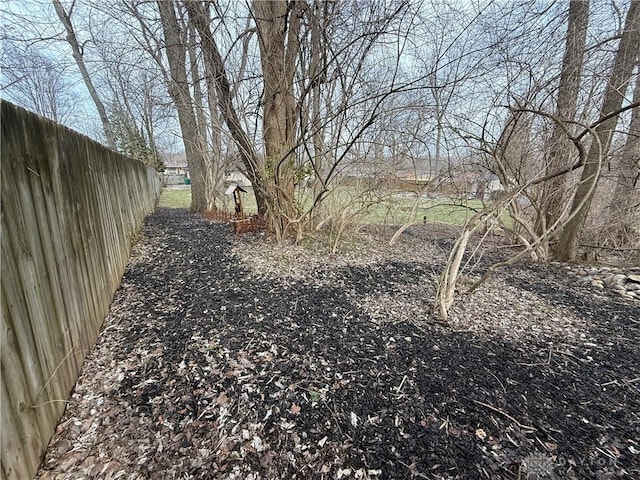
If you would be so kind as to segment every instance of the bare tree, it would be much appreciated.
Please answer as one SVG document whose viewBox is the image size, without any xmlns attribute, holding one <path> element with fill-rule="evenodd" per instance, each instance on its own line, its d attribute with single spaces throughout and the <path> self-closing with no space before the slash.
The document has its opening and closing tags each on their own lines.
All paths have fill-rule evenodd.
<svg viewBox="0 0 640 480">
<path fill-rule="evenodd" d="M 640 244 L 640 108 L 632 109 L 626 140 L 617 169 L 617 180 L 613 198 L 609 207 L 609 212 L 618 225 L 617 232 L 612 233 L 624 244 Z M 637 69 L 632 102 L 640 105 L 640 73 Z"/>
<path fill-rule="evenodd" d="M 107 107 L 117 149 L 128 155 L 141 160 L 157 169 L 161 169 L 163 165 L 157 146 L 157 137 L 162 136 L 163 126 L 171 122 L 174 112 L 167 94 L 161 73 L 158 67 L 148 56 L 144 50 L 127 45 L 128 38 L 124 37 L 120 42 L 120 48 L 114 49 L 115 38 L 127 36 L 120 25 L 110 25 L 109 29 L 102 27 L 99 36 L 95 32 L 90 30 L 94 47 L 95 62 L 102 65 L 102 91 L 107 99 Z"/>
<path fill-rule="evenodd" d="M 216 110 L 217 103 L 215 97 L 211 98 L 212 93 L 207 80 L 202 71 L 196 32 L 192 24 L 187 22 L 185 26 L 187 33 L 187 41 L 194 109 L 199 139 L 198 144 L 203 151 L 201 153 L 204 164 L 202 171 L 203 178 L 201 180 L 204 186 L 207 203 L 206 210 L 214 212 L 217 208 L 216 201 L 222 194 L 222 183 L 224 171 L 223 164 L 221 160 L 220 150 L 214 151 L 215 144 L 220 134 L 214 130 L 220 127 L 216 124 L 218 118 Z M 208 102 L 216 102 L 211 106 Z M 208 142 L 211 136 L 212 142 Z"/>
<path fill-rule="evenodd" d="M 85 85 L 90 95 L 97 110 L 103 128 L 107 143 L 110 147 L 115 148 L 115 141 L 106 108 L 95 86 L 84 61 L 84 48 L 78 40 L 71 18 L 75 4 L 75 0 L 71 5 L 67 12 L 59 0 L 52 0 L 57 15 L 64 27 L 67 34 L 66 40 L 72 50 L 73 57 L 78 67 Z"/>
<path fill-rule="evenodd" d="M 573 198 L 571 210 L 576 212 L 575 216 L 567 223 L 562 232 L 557 249 L 557 257 L 562 260 L 574 261 L 577 256 L 580 236 L 590 208 L 596 186 L 598 182 L 602 159 L 607 156 L 618 117 L 614 113 L 620 110 L 623 103 L 625 92 L 629 84 L 635 64 L 640 53 L 640 0 L 632 0 L 627 14 L 624 28 L 616 54 L 615 62 L 608 81 L 600 113 L 601 118 L 607 119 L 598 124 L 595 128 L 593 141 L 581 175 L 580 181 Z"/>
<path fill-rule="evenodd" d="M 494 271 L 502 266 L 514 263 L 528 255 L 546 261 L 549 242 L 557 232 L 568 233 L 579 220 L 581 228 L 595 193 L 598 179 L 607 161 L 608 148 L 617 118 L 624 111 L 638 108 L 636 103 L 623 105 L 623 99 L 638 53 L 637 20 L 631 20 L 637 15 L 636 6 L 632 3 L 617 51 L 614 66 L 604 93 L 603 105 L 597 120 L 582 122 L 574 119 L 577 101 L 572 98 L 577 93 L 561 85 L 559 98 L 552 113 L 547 113 L 548 83 L 544 81 L 530 81 L 524 95 L 510 92 L 512 100 L 507 125 L 495 140 L 491 139 L 489 125 L 482 126 L 481 149 L 488 159 L 487 163 L 501 180 L 503 192 L 469 221 L 451 251 L 449 259 L 440 279 L 434 309 L 442 318 L 446 318 L 462 267 L 468 259 L 466 251 L 474 233 L 489 231 L 497 225 L 513 235 L 523 249 L 507 260 L 491 266 L 469 291 L 476 289 Z M 545 211 L 545 196 L 540 199 L 539 192 L 550 192 L 554 185 L 574 185 L 565 179 L 573 172 L 582 172 L 582 179 L 575 187 L 576 191 L 573 200 L 554 213 Z M 584 115 L 590 112 L 589 103 L 594 97 L 593 90 L 581 98 Z M 561 82 L 570 78 L 575 90 L 579 84 L 579 76 L 569 75 L 564 64 Z M 546 131 L 551 131 L 552 141 L 539 141 Z M 552 155 L 563 160 L 552 164 L 547 163 Z M 601 55 L 596 57 L 600 65 L 606 58 Z M 532 80 L 536 73 L 524 70 Z M 557 151 L 559 142 L 567 145 Z M 598 44 L 590 48 L 597 53 Z M 543 158 L 542 169 L 536 167 Z M 509 222 L 503 222 L 507 211 Z M 557 251 L 564 252 L 561 244 Z M 550 120 L 552 128 L 545 126 Z"/>
<path fill-rule="evenodd" d="M 78 104 L 72 93 L 73 85 L 64 70 L 47 55 L 32 48 L 20 48 L 12 43 L 6 41 L 3 46 L 3 74 L 5 78 L 3 82 L 2 91 L 8 98 L 24 107 L 59 123 L 69 123 L 71 118 L 78 109 Z"/>
<path fill-rule="evenodd" d="M 179 25 L 173 1 L 158 0 L 157 4 L 164 35 L 164 43 L 169 69 L 169 79 L 168 90 L 176 106 L 184 143 L 187 160 L 192 181 L 192 192 L 191 211 L 203 212 L 207 207 L 207 201 L 205 191 L 205 181 L 206 175 L 203 154 L 206 150 L 206 145 L 203 145 L 194 108 L 194 102 L 190 92 L 190 84 L 187 72 L 187 44 L 184 29 Z"/>
<path fill-rule="evenodd" d="M 293 89 L 298 45 L 299 12 L 292 14 L 286 1 L 255 2 L 253 6 L 260 46 L 264 91 L 262 104 L 263 110 L 263 137 L 265 148 L 265 158 L 260 158 L 241 122 L 233 102 L 233 91 L 217 43 L 209 26 L 209 16 L 202 6 L 192 2 L 184 2 L 191 21 L 199 33 L 208 71 L 217 88 L 217 101 L 231 135 L 236 143 L 245 168 L 254 186 L 259 213 L 267 216 L 271 227 L 278 232 L 286 230 L 288 221 L 298 217 L 294 195 L 295 166 L 293 153 L 296 133 L 297 112 Z M 299 2 L 293 7 L 296 11 L 303 4 Z"/>
<path fill-rule="evenodd" d="M 588 26 L 590 1 L 586 0 L 572 0 L 569 5 L 567 37 L 557 96 L 556 116 L 566 122 L 571 122 L 575 119 Z M 537 232 L 541 233 L 558 220 L 563 209 L 563 203 L 565 195 L 565 176 L 558 176 L 544 185 L 541 195 L 540 215 L 537 222 Z M 573 148 L 563 128 L 559 123 L 555 123 L 551 137 L 548 158 L 546 162 L 546 172 L 550 173 L 557 170 L 561 167 L 571 163 L 570 158 Z"/>
<path fill-rule="evenodd" d="M 219 109 L 230 133 L 237 146 L 238 152 L 247 172 L 249 178 L 253 185 L 259 213 L 266 214 L 266 196 L 261 175 L 262 171 L 257 153 L 248 135 L 243 127 L 233 102 L 233 96 L 230 82 L 224 64 L 223 60 L 210 27 L 210 20 L 207 12 L 199 3 L 186 1 L 184 5 L 189 15 L 190 20 L 199 34 L 205 64 L 209 79 L 214 82 L 216 91 L 215 98 Z"/>
<path fill-rule="evenodd" d="M 251 12 L 255 21 L 260 55 L 259 76 L 262 81 L 253 88 L 264 88 L 258 106 L 262 121 L 262 133 L 252 138 L 242 121 L 233 96 L 239 84 L 232 84 L 211 27 L 210 17 L 198 2 L 184 2 L 191 20 L 199 32 L 206 65 L 216 83 L 218 104 L 230 134 L 234 139 L 246 171 L 253 184 L 260 213 L 266 215 L 272 228 L 280 239 L 293 233 L 298 238 L 315 209 L 329 191 L 329 184 L 336 176 L 354 144 L 374 125 L 388 98 L 403 91 L 406 85 L 398 82 L 399 59 L 389 70 L 374 73 L 375 48 L 380 39 L 388 35 L 390 42 L 401 44 L 404 35 L 403 16 L 409 11 L 404 4 L 385 6 L 373 5 L 364 9 L 345 4 L 346 10 L 330 7 L 311 8 L 303 2 L 254 2 Z M 296 186 L 311 183 L 318 187 L 309 208 L 302 211 L 298 206 Z M 359 11 L 359 18 L 368 17 L 364 23 L 353 20 L 349 7 Z M 315 177 L 315 182 L 305 180 L 307 176 Z M 328 31 L 341 36 L 333 39 Z M 264 147 L 264 155 L 259 154 L 260 146 Z"/>
<path fill-rule="evenodd" d="M 264 88 L 262 101 L 263 110 L 262 134 L 265 147 L 264 175 L 269 198 L 267 215 L 271 217 L 270 225 L 280 231 L 286 231 L 289 222 L 297 218 L 299 214 L 294 197 L 294 185 L 296 176 L 295 147 L 297 132 L 297 109 L 293 83 L 296 72 L 296 61 L 298 57 L 300 22 L 305 6 L 304 2 L 289 2 L 285 0 L 255 0 L 251 5 L 257 28 Z"/>
</svg>

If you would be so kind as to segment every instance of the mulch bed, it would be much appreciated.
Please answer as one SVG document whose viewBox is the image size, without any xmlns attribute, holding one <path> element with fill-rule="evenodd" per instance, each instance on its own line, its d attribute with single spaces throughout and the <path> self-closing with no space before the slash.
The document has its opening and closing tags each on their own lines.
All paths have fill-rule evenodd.
<svg viewBox="0 0 640 480">
<path fill-rule="evenodd" d="M 37 478 L 148 478 L 303 479 L 608 478 L 640 478 L 640 393 L 639 350 L 640 304 L 577 286 L 564 265 L 518 265 L 501 271 L 473 295 L 459 295 L 448 324 L 441 324 L 430 312 L 436 281 L 454 232 L 421 225 L 410 228 L 395 247 L 386 247 L 386 232 L 366 231 L 340 255 L 330 256 L 325 247 L 278 246 L 262 235 L 233 236 L 226 225 L 214 223 L 180 209 L 160 209 L 148 217 L 96 346 L 89 355 Z M 469 266 L 471 281 L 492 261 L 505 252 L 498 241 L 476 253 Z"/>
</svg>

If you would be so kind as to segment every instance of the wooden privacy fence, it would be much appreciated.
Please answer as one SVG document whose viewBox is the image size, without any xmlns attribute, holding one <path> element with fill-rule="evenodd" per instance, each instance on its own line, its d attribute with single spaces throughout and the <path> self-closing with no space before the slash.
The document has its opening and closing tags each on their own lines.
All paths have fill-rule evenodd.
<svg viewBox="0 0 640 480">
<path fill-rule="evenodd" d="M 1 393 L 2 477 L 8 479 L 33 478 L 74 385 L 86 354 L 93 346 L 129 257 L 132 236 L 138 231 L 144 216 L 152 211 L 160 192 L 160 180 L 157 173 L 140 162 L 125 157 L 73 131 L 3 101 L 1 105 L 1 291 L 2 336 L 1 341 Z"/>
</svg>

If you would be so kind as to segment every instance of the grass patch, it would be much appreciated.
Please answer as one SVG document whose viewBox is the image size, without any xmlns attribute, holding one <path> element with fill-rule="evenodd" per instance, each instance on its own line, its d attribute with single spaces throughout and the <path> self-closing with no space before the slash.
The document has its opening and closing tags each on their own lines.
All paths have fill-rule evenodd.
<svg viewBox="0 0 640 480">
<path fill-rule="evenodd" d="M 355 222 L 363 224 L 394 225 L 401 225 L 412 221 L 418 223 L 441 223 L 455 225 L 464 225 L 466 221 L 482 209 L 482 202 L 478 200 L 470 200 L 454 198 L 416 198 L 415 194 L 392 191 L 382 191 L 359 193 L 355 187 L 337 187 L 327 198 L 324 205 L 325 210 L 340 215 L 346 208 L 348 212 L 347 217 L 352 215 Z"/>
<path fill-rule="evenodd" d="M 389 193 L 376 193 L 374 198 L 364 199 L 354 188 L 338 187 L 325 201 L 326 210 L 340 214 L 344 208 L 348 208 L 355 214 L 358 223 L 385 225 L 400 225 L 409 221 L 415 201 L 415 195 L 396 195 Z M 421 224 L 426 217 L 426 223 L 441 223 L 453 225 L 462 225 L 482 207 L 482 203 L 477 200 L 451 199 L 424 199 L 420 198 L 418 204 L 413 221 Z M 164 188 L 159 200 L 159 206 L 169 208 L 189 208 L 191 203 L 191 190 L 187 188 L 172 189 Z M 253 214 L 258 213 L 253 192 L 249 189 L 248 193 L 241 195 L 246 214 Z M 233 211 L 233 201 L 231 197 L 224 197 L 225 203 L 221 209 L 228 211 Z M 300 200 L 303 205 L 312 199 L 305 194 Z M 363 209 L 363 203 L 368 205 Z"/>
<path fill-rule="evenodd" d="M 190 208 L 191 204 L 191 188 L 164 188 L 161 194 L 158 205 L 159 207 L 172 208 Z M 257 208 L 254 195 L 250 189 L 249 192 L 242 195 L 242 200 L 246 214 L 250 215 L 257 213 Z M 233 199 L 229 196 L 223 196 L 222 201 L 224 202 L 220 209 L 230 212 L 234 210 Z"/>
<path fill-rule="evenodd" d="M 191 202 L 191 188 L 170 189 L 166 188 L 161 193 L 158 206 L 168 208 L 190 208 Z"/>
<path fill-rule="evenodd" d="M 481 202 L 476 200 L 444 199 L 420 199 L 414 213 L 415 217 L 411 218 L 416 198 L 407 197 L 405 198 L 393 198 L 379 204 L 372 205 L 362 219 L 362 223 L 400 225 L 412 221 L 419 223 L 441 223 L 453 225 L 462 225 L 481 208 Z"/>
</svg>

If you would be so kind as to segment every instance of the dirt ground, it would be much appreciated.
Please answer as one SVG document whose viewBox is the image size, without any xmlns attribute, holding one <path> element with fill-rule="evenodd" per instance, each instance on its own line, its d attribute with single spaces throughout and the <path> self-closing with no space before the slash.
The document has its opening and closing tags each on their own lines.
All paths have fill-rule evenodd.
<svg viewBox="0 0 640 480">
<path fill-rule="evenodd" d="M 330 256 L 324 246 L 279 246 L 257 234 L 234 237 L 226 225 L 213 223 L 180 209 L 159 209 L 146 220 L 141 241 L 136 246 L 95 348 L 89 355 L 37 478 L 210 479 L 437 479 L 640 478 L 640 303 L 579 286 L 566 265 L 518 265 L 501 271 L 473 295 L 459 294 L 448 324 L 441 324 L 431 313 L 436 281 L 453 238 L 450 230 L 422 225 L 410 228 L 394 247 L 387 247 L 388 232 L 366 231 L 340 255 Z M 468 265 L 471 281 L 506 250 L 495 240 L 475 254 Z"/>
</svg>

